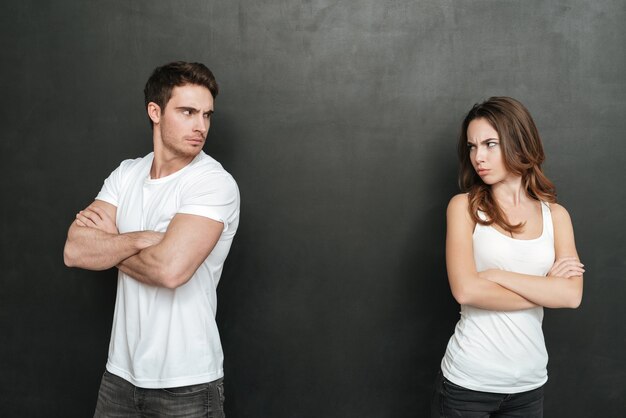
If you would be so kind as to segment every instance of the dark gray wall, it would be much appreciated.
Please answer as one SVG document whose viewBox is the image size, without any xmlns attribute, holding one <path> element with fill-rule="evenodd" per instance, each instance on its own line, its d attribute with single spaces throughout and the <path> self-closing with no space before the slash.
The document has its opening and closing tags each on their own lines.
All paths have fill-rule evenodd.
<svg viewBox="0 0 626 418">
<path fill-rule="evenodd" d="M 222 87 L 206 149 L 237 178 L 242 194 L 242 223 L 219 287 L 219 321 L 225 353 L 228 417 L 424 417 L 441 357 L 459 312 L 449 292 L 444 265 L 445 206 L 456 189 L 455 143 L 461 118 L 472 104 L 491 95 L 510 95 L 523 101 L 534 115 L 547 149 L 546 169 L 573 218 L 579 252 L 587 270 L 584 302 L 579 310 L 547 310 L 544 326 L 550 356 L 546 417 L 618 417 L 626 409 L 625 311 L 626 279 L 624 228 L 626 145 L 626 7 L 624 1 L 397 1 L 259 0 L 204 1 L 18 1 L 0 4 L 0 47 L 3 102 L 0 120 L 1 181 L 0 322 L 0 415 L 9 417 L 87 417 L 92 413 L 107 350 L 115 293 L 115 273 L 66 269 L 61 260 L 66 231 L 75 213 L 93 200 L 104 179 L 122 159 L 144 155 L 152 147 L 143 105 L 142 87 L 153 67 L 177 59 L 202 61 L 213 69 Z"/>
</svg>

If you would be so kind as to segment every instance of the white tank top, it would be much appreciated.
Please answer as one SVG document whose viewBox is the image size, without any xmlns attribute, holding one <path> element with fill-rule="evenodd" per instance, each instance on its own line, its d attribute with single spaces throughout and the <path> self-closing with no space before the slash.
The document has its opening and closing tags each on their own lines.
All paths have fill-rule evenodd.
<svg viewBox="0 0 626 418">
<path fill-rule="evenodd" d="M 461 317 L 449 342 L 441 366 L 443 374 L 451 382 L 471 390 L 498 393 L 518 393 L 538 388 L 547 381 L 547 364 L 548 358 L 542 330 L 543 308 L 539 307 L 516 311 L 497 311 L 485 310 L 467 305 L 461 305 Z M 514 239 L 501 233 L 494 228 L 477 223 L 473 235 L 474 257 L 477 271 L 497 269 L 531 275 L 546 276 L 555 260 L 553 224 L 548 204 L 542 202 L 543 231 L 539 238 L 527 240 Z M 478 212 L 480 219 L 485 219 L 484 213 Z"/>
</svg>

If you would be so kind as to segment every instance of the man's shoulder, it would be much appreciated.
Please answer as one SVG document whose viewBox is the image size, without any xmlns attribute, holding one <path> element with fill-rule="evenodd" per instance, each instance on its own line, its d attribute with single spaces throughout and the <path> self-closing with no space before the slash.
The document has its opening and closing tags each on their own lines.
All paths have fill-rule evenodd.
<svg viewBox="0 0 626 418">
<path fill-rule="evenodd" d="M 236 182 L 232 176 L 222 167 L 220 163 L 208 155 L 204 154 L 200 158 L 196 158 L 192 164 L 185 169 L 181 176 L 177 177 L 178 184 L 184 204 L 216 206 L 221 206 L 225 211 L 237 210 L 239 205 L 239 190 Z"/>
<path fill-rule="evenodd" d="M 149 153 L 149 154 L 143 157 L 134 158 L 126 159 L 121 162 L 115 170 L 120 171 L 123 173 L 127 173 L 135 169 L 139 169 L 147 167 L 150 167 L 153 159 L 153 153 Z"/>
<path fill-rule="evenodd" d="M 202 152 L 194 162 L 190 168 L 189 175 L 210 179 L 223 179 L 227 182 L 236 183 L 232 175 L 215 159 L 207 154 Z"/>
</svg>

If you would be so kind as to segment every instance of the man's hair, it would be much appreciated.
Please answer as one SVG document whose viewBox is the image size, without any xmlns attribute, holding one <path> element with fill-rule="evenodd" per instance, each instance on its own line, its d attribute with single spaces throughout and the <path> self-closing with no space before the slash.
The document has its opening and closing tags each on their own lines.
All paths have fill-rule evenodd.
<svg viewBox="0 0 626 418">
<path fill-rule="evenodd" d="M 202 63 L 190 63 L 181 61 L 177 61 L 156 68 L 146 83 L 144 90 L 145 104 L 147 108 L 149 102 L 154 102 L 163 110 L 172 96 L 172 91 L 174 87 L 188 85 L 197 85 L 206 87 L 210 92 L 214 99 L 217 97 L 219 89 L 213 73 Z"/>
</svg>

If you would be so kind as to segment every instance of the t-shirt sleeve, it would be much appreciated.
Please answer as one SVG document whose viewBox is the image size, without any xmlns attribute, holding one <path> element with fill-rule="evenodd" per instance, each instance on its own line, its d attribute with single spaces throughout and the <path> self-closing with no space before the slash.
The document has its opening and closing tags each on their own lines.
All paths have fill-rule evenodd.
<svg viewBox="0 0 626 418">
<path fill-rule="evenodd" d="M 119 195 L 121 188 L 121 183 L 123 176 L 123 172 L 126 166 L 130 160 L 126 160 L 121 163 L 109 176 L 105 181 L 100 191 L 96 197 L 96 200 L 104 201 L 113 205 L 117 207 L 119 206 Z"/>
<path fill-rule="evenodd" d="M 237 185 L 235 181 L 228 173 L 217 172 L 208 172 L 197 178 L 185 186 L 182 191 L 181 205 L 177 213 L 191 214 L 210 218 L 224 224 L 224 231 L 228 230 L 234 222 L 238 221 L 239 211 L 239 193 Z"/>
</svg>

